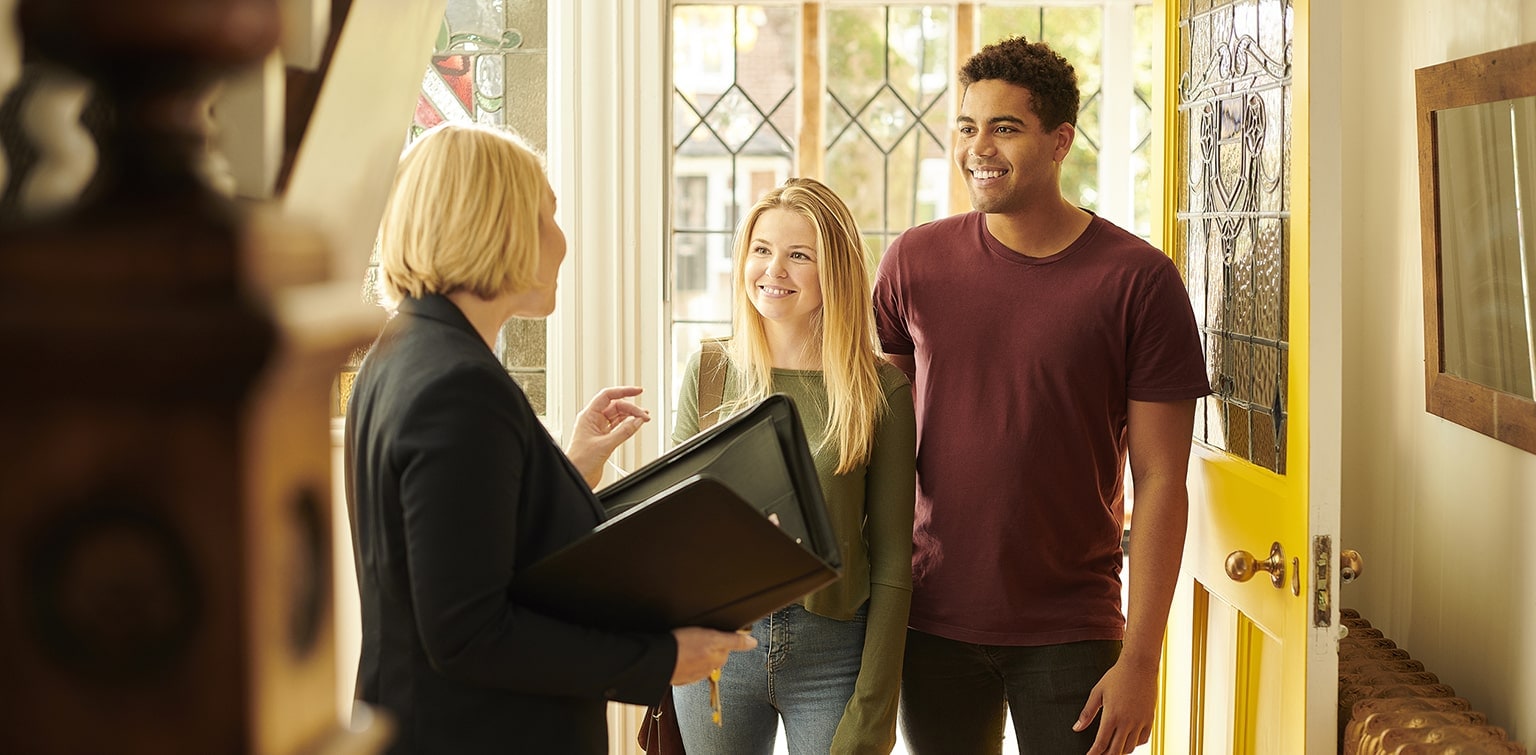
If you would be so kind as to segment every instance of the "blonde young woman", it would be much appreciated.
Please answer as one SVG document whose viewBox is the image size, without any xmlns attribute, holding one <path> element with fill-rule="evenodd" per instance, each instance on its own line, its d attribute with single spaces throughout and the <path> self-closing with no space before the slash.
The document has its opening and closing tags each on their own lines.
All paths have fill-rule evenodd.
<svg viewBox="0 0 1536 755">
<path fill-rule="evenodd" d="M 542 318 L 552 312 L 565 239 L 554 218 L 555 199 L 537 156 L 508 133 L 474 125 L 445 124 L 420 137 L 401 161 L 378 238 L 383 293 L 396 310 L 359 370 L 346 417 L 346 477 L 362 611 L 362 642 L 356 696 L 387 711 L 397 728 L 391 753 L 608 753 L 605 698 L 642 703 L 657 699 L 669 685 L 694 681 L 752 641 L 735 633 L 691 627 L 667 632 L 626 632 L 588 626 L 518 604 L 507 592 L 517 571 L 586 534 L 605 517 L 591 489 L 611 452 L 648 418 L 631 400 L 641 391 L 633 386 L 604 389 L 580 413 L 567 452 L 556 445 L 491 349 L 502 326 L 512 316 Z"/>
<path fill-rule="evenodd" d="M 900 677 L 910 597 L 916 423 L 909 383 L 899 370 L 886 363 L 876 347 L 868 269 L 859 231 L 846 205 L 825 185 L 810 179 L 790 179 L 764 196 L 746 215 L 735 242 L 734 333 L 727 346 L 729 362 L 720 417 L 730 416 L 772 393 L 787 393 L 796 404 L 809 439 L 845 567 L 844 578 L 752 626 L 757 648 L 730 656 L 719 683 L 723 726 L 712 723 L 707 683 L 674 688 L 680 728 L 690 755 L 772 753 L 781 716 L 790 753 L 889 753 L 894 745 Z M 698 432 L 697 377 L 700 357 L 690 360 L 672 439 L 680 443 Z"/>
</svg>

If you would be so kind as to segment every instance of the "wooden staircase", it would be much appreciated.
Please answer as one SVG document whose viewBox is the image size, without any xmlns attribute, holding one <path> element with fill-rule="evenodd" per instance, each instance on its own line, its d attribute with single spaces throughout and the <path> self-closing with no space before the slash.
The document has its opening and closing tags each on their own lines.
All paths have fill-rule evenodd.
<svg viewBox="0 0 1536 755">
<path fill-rule="evenodd" d="M 358 287 L 444 6 L 438 0 L 0 0 L 0 355 L 0 712 L 0 753 L 376 753 L 389 739 L 389 722 L 379 718 L 344 724 L 337 708 L 332 577 L 330 386 L 343 359 L 374 336 L 384 314 L 363 302 Z"/>
</svg>

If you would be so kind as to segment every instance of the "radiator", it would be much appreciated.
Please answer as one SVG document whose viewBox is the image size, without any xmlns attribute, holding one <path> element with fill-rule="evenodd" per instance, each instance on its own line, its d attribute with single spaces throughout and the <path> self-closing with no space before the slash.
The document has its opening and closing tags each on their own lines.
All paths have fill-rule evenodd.
<svg viewBox="0 0 1536 755">
<path fill-rule="evenodd" d="M 1341 623 L 1349 632 L 1340 642 L 1338 690 L 1339 751 L 1343 755 L 1457 755 L 1527 753 L 1521 743 L 1510 741 L 1504 728 L 1489 723 L 1485 714 L 1475 710 L 1450 687 L 1352 609 L 1341 609 Z"/>
</svg>

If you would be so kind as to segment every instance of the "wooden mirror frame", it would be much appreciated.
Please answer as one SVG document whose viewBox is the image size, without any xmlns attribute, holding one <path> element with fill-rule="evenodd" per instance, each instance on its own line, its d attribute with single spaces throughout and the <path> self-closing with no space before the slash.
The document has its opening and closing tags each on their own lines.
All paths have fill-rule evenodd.
<svg viewBox="0 0 1536 755">
<path fill-rule="evenodd" d="M 1536 454 L 1536 401 L 1445 373 L 1442 342 L 1441 237 L 1436 111 L 1536 95 L 1536 42 L 1416 69 L 1418 152 L 1420 178 L 1426 385 L 1426 411 L 1524 450 Z"/>
</svg>

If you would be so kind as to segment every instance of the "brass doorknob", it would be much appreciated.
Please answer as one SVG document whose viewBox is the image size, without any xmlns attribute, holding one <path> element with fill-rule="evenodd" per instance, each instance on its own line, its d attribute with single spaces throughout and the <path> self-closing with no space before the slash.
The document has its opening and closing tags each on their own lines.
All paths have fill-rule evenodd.
<svg viewBox="0 0 1536 755">
<path fill-rule="evenodd" d="M 1361 576 L 1364 568 L 1362 556 L 1356 551 L 1352 549 L 1345 549 L 1340 554 L 1340 578 L 1342 583 L 1351 583 Z"/>
<path fill-rule="evenodd" d="M 1232 579 L 1239 582 L 1246 582 L 1258 572 L 1268 572 L 1273 586 L 1277 588 L 1284 588 L 1286 567 L 1283 550 L 1279 542 L 1274 542 L 1267 560 L 1260 560 L 1246 550 L 1237 550 L 1230 553 L 1225 562 L 1226 573 Z"/>
</svg>

